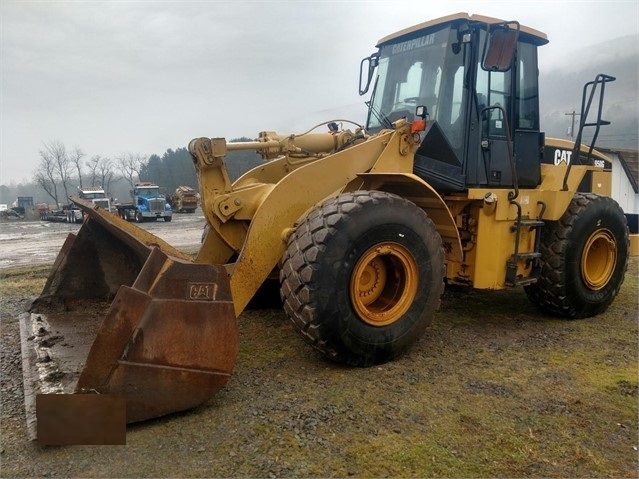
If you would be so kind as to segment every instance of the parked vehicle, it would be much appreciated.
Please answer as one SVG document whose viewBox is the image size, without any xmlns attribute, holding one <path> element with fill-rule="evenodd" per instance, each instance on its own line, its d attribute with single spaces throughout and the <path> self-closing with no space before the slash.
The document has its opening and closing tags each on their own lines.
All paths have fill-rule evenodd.
<svg viewBox="0 0 639 479">
<path fill-rule="evenodd" d="M 198 205 L 198 193 L 192 188 L 188 186 L 178 186 L 173 194 L 170 198 L 170 204 L 173 210 L 178 213 L 193 213 L 196 209 Z"/>
<path fill-rule="evenodd" d="M 97 206 L 101 207 L 107 211 L 111 211 L 111 201 L 102 187 L 86 187 L 78 186 L 77 191 L 77 197 L 90 202 Z M 84 220 L 84 215 L 81 209 L 77 207 L 73 202 L 63 208 L 66 223 L 80 223 Z M 54 221 L 57 221 L 57 217 Z"/>
<path fill-rule="evenodd" d="M 155 221 L 160 218 L 167 222 L 172 221 L 172 210 L 164 195 L 160 193 L 160 187 L 150 182 L 140 182 L 135 184 L 131 194 L 132 201 L 129 203 L 122 203 L 114 205 L 120 217 L 129 221 L 143 222 L 146 221 Z"/>
</svg>

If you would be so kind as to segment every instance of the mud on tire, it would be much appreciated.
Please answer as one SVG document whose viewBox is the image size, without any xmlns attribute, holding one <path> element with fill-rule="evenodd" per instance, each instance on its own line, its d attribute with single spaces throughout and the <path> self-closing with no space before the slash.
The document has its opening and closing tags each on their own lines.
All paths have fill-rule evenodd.
<svg viewBox="0 0 639 479">
<path fill-rule="evenodd" d="M 626 219 L 620 207 L 612 198 L 590 194 L 577 193 L 561 219 L 551 223 L 542 229 L 541 246 L 541 274 L 538 282 L 525 287 L 528 298 L 544 312 L 571 319 L 590 317 L 605 311 L 617 294 L 622 284 L 627 266 L 629 246 L 629 239 Z"/>
<path fill-rule="evenodd" d="M 327 200 L 313 210 L 298 224 L 294 233 L 289 238 L 280 273 L 281 293 L 285 311 L 306 342 L 332 360 L 356 366 L 367 366 L 388 361 L 400 354 L 421 337 L 439 306 L 444 284 L 444 255 L 440 238 L 431 219 L 416 205 L 395 195 L 377 191 L 356 191 Z"/>
</svg>

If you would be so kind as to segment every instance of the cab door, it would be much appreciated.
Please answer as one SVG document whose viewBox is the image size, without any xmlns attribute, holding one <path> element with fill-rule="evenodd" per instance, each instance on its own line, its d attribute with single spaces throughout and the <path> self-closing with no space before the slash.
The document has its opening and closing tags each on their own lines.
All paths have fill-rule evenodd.
<svg viewBox="0 0 639 479">
<path fill-rule="evenodd" d="M 505 187 L 514 187 L 516 178 L 518 187 L 535 188 L 541 181 L 540 167 L 543 143 L 543 135 L 539 130 L 539 109 L 536 48 L 533 44 L 518 41 L 514 60 L 508 69 L 493 71 L 485 69 L 483 64 L 477 64 L 476 91 L 478 99 L 481 129 L 481 136 L 479 148 L 479 169 L 483 169 L 480 181 L 481 185 Z"/>
</svg>

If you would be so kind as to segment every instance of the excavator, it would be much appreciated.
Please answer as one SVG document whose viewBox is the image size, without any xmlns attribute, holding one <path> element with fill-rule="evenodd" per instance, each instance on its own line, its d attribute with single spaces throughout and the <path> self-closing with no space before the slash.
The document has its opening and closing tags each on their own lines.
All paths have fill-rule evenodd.
<svg viewBox="0 0 639 479">
<path fill-rule="evenodd" d="M 195 138 L 187 145 L 196 171 L 206 224 L 199 253 L 188 256 L 148 232 L 82 200 L 73 200 L 88 216 L 77 235 L 70 234 L 58 255 L 42 293 L 21 320 L 27 422 L 35 432 L 37 395 L 116 395 L 125 399 L 127 424 L 197 407 L 226 385 L 238 354 L 237 318 L 264 285 L 277 283 L 285 313 L 304 340 L 327 359 L 360 368 L 390 361 L 407 351 L 425 333 L 439 305 L 446 284 L 491 290 L 522 287 L 541 313 L 569 319 L 598 316 L 612 303 L 624 280 L 629 251 L 629 237 L 625 214 L 611 196 L 610 160 L 593 147 L 601 126 L 604 88 L 616 78 L 602 73 L 583 87 L 580 127 L 575 141 L 546 138 L 540 127 L 537 51 L 548 42 L 546 34 L 513 21 L 459 13 L 415 25 L 382 38 L 371 55 L 360 63 L 359 94 L 368 96 L 366 125 L 336 118 L 298 135 L 262 131 L 254 141 L 228 142 L 223 138 Z M 228 151 L 255 150 L 266 160 L 231 183 L 224 160 Z M 591 132 L 590 145 L 582 144 L 584 131 Z"/>
</svg>

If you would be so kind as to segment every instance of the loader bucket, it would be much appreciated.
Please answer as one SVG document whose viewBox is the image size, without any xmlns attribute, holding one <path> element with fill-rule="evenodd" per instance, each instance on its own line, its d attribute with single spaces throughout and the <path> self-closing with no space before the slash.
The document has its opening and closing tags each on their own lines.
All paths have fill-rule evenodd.
<svg viewBox="0 0 639 479">
<path fill-rule="evenodd" d="M 69 235 L 55 262 L 43 292 L 21 318 L 21 332 L 27 418 L 31 439 L 35 438 L 35 399 L 37 394 L 66 393 L 93 393 L 125 396 L 127 423 L 145 420 L 194 407 L 206 401 L 228 382 L 238 351 L 238 335 L 228 276 L 224 266 L 192 263 L 189 258 L 150 233 L 90 204 L 74 200 L 89 216 L 76 236 Z"/>
</svg>

